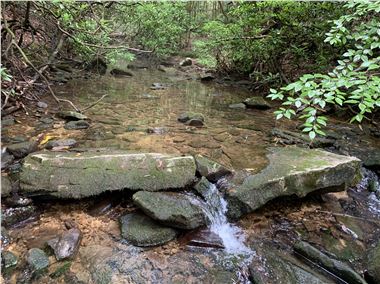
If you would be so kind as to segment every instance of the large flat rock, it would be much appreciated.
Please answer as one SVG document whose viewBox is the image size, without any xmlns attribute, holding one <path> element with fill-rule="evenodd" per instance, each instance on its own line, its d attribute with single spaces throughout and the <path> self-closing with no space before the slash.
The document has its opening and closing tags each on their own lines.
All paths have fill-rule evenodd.
<svg viewBox="0 0 380 284">
<path fill-rule="evenodd" d="M 338 155 L 325 151 L 317 149 L 307 149 L 292 146 L 283 148 L 271 148 L 268 157 L 269 165 L 258 173 L 253 175 L 248 174 L 243 177 L 232 179 L 231 184 L 226 193 L 226 198 L 229 204 L 228 211 L 229 217 L 236 219 L 246 213 L 252 212 L 277 197 L 294 195 L 299 197 L 303 197 L 312 192 L 317 190 L 330 191 L 342 191 L 352 184 L 359 181 L 360 175 L 360 160 L 354 157 Z"/>
<path fill-rule="evenodd" d="M 157 191 L 176 188 L 181 188 L 193 182 L 196 170 L 194 158 L 190 156 L 176 156 L 154 153 L 142 153 L 136 154 L 125 152 L 100 152 L 72 153 L 38 152 L 26 157 L 20 175 L 20 182 L 21 190 L 28 194 L 46 194 L 61 198 L 79 198 L 96 195 L 106 191 L 126 189 L 134 190 Z"/>
</svg>

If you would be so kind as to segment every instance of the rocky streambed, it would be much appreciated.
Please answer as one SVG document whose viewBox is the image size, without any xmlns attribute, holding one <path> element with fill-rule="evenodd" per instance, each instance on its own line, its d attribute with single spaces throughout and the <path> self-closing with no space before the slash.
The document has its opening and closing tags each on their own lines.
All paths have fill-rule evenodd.
<svg viewBox="0 0 380 284">
<path fill-rule="evenodd" d="M 306 138 L 296 133 L 294 124 L 278 125 L 273 121 L 269 102 L 249 98 L 245 91 L 236 92 L 226 87 L 192 81 L 186 72 L 171 74 L 147 71 L 135 71 L 133 77 L 101 78 L 96 82 L 71 82 L 55 88 L 61 95 L 73 85 L 78 96 L 75 103 L 85 103 L 89 93 L 106 92 L 110 93 L 103 103 L 92 108 L 86 115 L 37 107 L 36 123 L 21 116 L 3 126 L 2 141 L 8 148 L 2 155 L 2 280 L 6 283 L 318 283 L 379 283 L 379 238 L 380 232 L 379 145 L 371 129 L 360 132 L 341 123 L 329 128 L 327 138 L 317 140 L 309 147 L 305 147 Z M 230 107 L 239 103 L 244 107 Z"/>
</svg>

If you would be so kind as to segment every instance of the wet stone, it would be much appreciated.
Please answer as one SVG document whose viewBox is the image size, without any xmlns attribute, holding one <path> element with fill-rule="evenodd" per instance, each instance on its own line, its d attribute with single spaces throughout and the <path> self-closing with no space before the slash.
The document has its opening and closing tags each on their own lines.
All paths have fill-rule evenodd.
<svg viewBox="0 0 380 284">
<path fill-rule="evenodd" d="M 5 227 L 1 226 L 1 230 L 0 234 L 1 238 L 1 247 L 3 248 L 10 244 L 11 240 L 11 239 L 7 230 Z"/>
<path fill-rule="evenodd" d="M 31 141 L 29 142 L 23 142 L 9 145 L 7 148 L 7 151 L 17 158 L 22 158 L 28 155 L 28 154 L 37 150 L 37 143 Z"/>
<path fill-rule="evenodd" d="M 324 268 L 341 278 L 349 283 L 358 284 L 365 284 L 366 282 L 361 276 L 346 264 L 335 259 L 331 258 L 314 247 L 307 243 L 302 241 L 298 241 L 294 247 L 295 251 L 306 257 L 308 259 L 320 265 Z"/>
<path fill-rule="evenodd" d="M 4 269 L 8 269 L 17 265 L 18 261 L 18 257 L 13 253 L 9 251 L 3 251 L 1 254 L 2 266 Z"/>
<path fill-rule="evenodd" d="M 184 123 L 191 120 L 196 120 L 204 122 L 204 116 L 200 113 L 190 112 L 186 112 L 181 114 L 180 114 L 177 119 L 180 122 Z"/>
<path fill-rule="evenodd" d="M 248 99 L 244 100 L 244 103 L 247 107 L 248 108 L 260 109 L 265 110 L 271 108 L 270 104 L 263 98 L 261 97 L 252 97 L 250 98 L 246 98 Z"/>
<path fill-rule="evenodd" d="M 378 243 L 375 247 L 370 249 L 369 251 L 367 263 L 367 270 L 368 276 L 371 282 L 374 283 L 380 283 L 380 242 L 378 242 Z"/>
<path fill-rule="evenodd" d="M 131 77 L 135 75 L 131 72 L 127 70 L 124 70 L 117 68 L 110 70 L 110 74 L 116 77 Z"/>
<path fill-rule="evenodd" d="M 62 235 L 47 242 L 48 246 L 52 248 L 54 252 L 55 256 L 58 261 L 65 259 L 70 259 L 74 258 L 78 251 L 82 237 L 82 235 L 81 231 L 77 228 L 71 228 L 71 229 L 62 233 Z"/>
<path fill-rule="evenodd" d="M 48 107 L 48 104 L 44 102 L 40 101 L 36 103 L 38 104 L 36 105 L 40 108 L 43 108 L 44 109 Z"/>
<path fill-rule="evenodd" d="M 61 111 L 57 113 L 57 116 L 67 120 L 84 120 L 88 117 L 80 113 L 72 111 Z"/>
<path fill-rule="evenodd" d="M 151 87 L 149 88 L 152 90 L 163 90 L 168 88 L 168 86 L 161 83 L 153 83 Z"/>
<path fill-rule="evenodd" d="M 203 247 L 207 248 L 211 248 L 224 249 L 225 247 L 223 243 L 223 240 L 216 234 L 208 229 L 200 229 L 196 231 L 188 233 L 188 236 L 185 236 L 186 241 L 185 241 L 187 246 Z"/>
<path fill-rule="evenodd" d="M 201 127 L 205 124 L 204 123 L 202 120 L 198 119 L 191 119 L 185 123 L 186 125 L 198 127 Z"/>
<path fill-rule="evenodd" d="M 141 191 L 133 194 L 133 200 L 135 204 L 147 214 L 147 215 L 163 224 L 180 229 L 194 229 L 206 224 L 206 219 L 205 214 L 202 209 L 202 201 L 194 196 L 194 197 L 179 193 L 169 192 L 162 193 L 160 192 L 151 192 Z"/>
<path fill-rule="evenodd" d="M 12 191 L 12 185 L 11 181 L 9 177 L 4 175 L 4 177 L 2 174 L 1 179 L 1 196 L 2 198 L 10 195 Z"/>
<path fill-rule="evenodd" d="M 52 124 L 54 121 L 54 119 L 46 117 L 45 117 L 43 119 L 42 117 L 39 121 L 42 123 L 47 124 Z"/>
<path fill-rule="evenodd" d="M 47 149 L 51 149 L 59 147 L 59 148 L 66 147 L 64 148 L 72 147 L 76 146 L 77 142 L 75 139 L 61 139 L 59 140 L 52 140 L 48 141 L 48 142 L 45 147 Z"/>
<path fill-rule="evenodd" d="M 17 207 L 2 209 L 1 220 L 3 225 L 7 227 L 13 226 L 30 218 L 35 216 L 36 214 L 36 207 L 32 205 L 28 205 L 30 206 L 21 207 Z"/>
<path fill-rule="evenodd" d="M 167 243 L 175 238 L 177 233 L 176 230 L 162 225 L 153 220 L 147 216 L 139 213 L 133 213 L 122 216 L 120 219 L 121 231 L 122 237 L 132 244 L 136 246 L 140 246 L 145 247 L 161 245 Z"/>
<path fill-rule="evenodd" d="M 226 175 L 231 174 L 231 170 L 228 169 L 220 164 L 205 157 L 201 155 L 197 155 L 193 158 L 195 158 L 197 168 L 197 172 L 202 176 L 207 178 L 210 181 L 214 183 L 218 181 L 221 178 Z"/>
<path fill-rule="evenodd" d="M 32 270 L 38 272 L 42 270 L 43 270 L 49 266 L 49 261 L 48 257 L 44 251 L 38 248 L 33 248 L 28 251 L 26 259 L 28 264 Z"/>
<path fill-rule="evenodd" d="M 66 129 L 71 130 L 75 130 L 86 129 L 90 127 L 90 125 L 87 121 L 83 120 L 80 120 L 76 121 L 71 121 L 66 123 L 64 127 Z"/>
<path fill-rule="evenodd" d="M 237 103 L 235 104 L 230 104 L 228 107 L 231 109 L 246 109 L 246 105 L 243 103 Z"/>
</svg>

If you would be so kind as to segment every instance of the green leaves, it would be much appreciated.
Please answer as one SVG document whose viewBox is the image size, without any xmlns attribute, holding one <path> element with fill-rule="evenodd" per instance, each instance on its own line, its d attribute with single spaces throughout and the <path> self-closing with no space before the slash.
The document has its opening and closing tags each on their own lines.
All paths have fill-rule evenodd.
<svg viewBox="0 0 380 284">
<path fill-rule="evenodd" d="M 373 2 L 347 3 L 346 7 L 354 8 L 352 14 L 342 16 L 339 20 L 333 21 L 334 25 L 328 33 L 325 41 L 332 45 L 341 46 L 350 43 L 351 48 L 342 54 L 343 59 L 338 61 L 334 70 L 326 75 L 320 74 L 304 74 L 299 80 L 281 88 L 281 94 L 286 95 L 282 104 L 288 108 L 280 108 L 277 119 L 284 117 L 290 118 L 295 109 L 300 114 L 299 118 L 304 120 L 303 131 L 308 133 L 311 140 L 315 139 L 316 135 L 325 135 L 321 129 L 327 125 L 327 118 L 320 115 L 327 105 L 337 105 L 342 108 L 348 106 L 357 113 L 351 118 L 351 122 L 362 122 L 366 114 L 374 112 L 380 105 L 380 81 L 379 74 L 373 71 L 380 68 L 380 42 L 379 38 L 380 32 L 380 2 Z M 283 100 L 276 93 L 271 91 L 270 98 Z"/>
</svg>

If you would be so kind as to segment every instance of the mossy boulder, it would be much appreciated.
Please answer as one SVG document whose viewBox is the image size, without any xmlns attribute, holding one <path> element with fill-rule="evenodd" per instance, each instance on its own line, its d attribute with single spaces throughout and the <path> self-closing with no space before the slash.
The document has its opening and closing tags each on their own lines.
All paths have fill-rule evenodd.
<svg viewBox="0 0 380 284">
<path fill-rule="evenodd" d="M 194 229 L 206 224 L 206 217 L 201 207 L 202 201 L 194 196 L 191 196 L 184 194 L 172 192 L 151 192 L 141 191 L 133 194 L 133 202 L 149 216 L 154 219 L 159 221 L 164 224 L 173 227 L 183 229 Z"/>
<path fill-rule="evenodd" d="M 264 98 L 260 97 L 253 97 L 249 98 L 248 97 L 245 101 L 244 99 L 244 104 L 248 107 L 246 108 L 262 109 L 264 110 L 272 108 L 271 107 L 270 105 Z"/>
<path fill-rule="evenodd" d="M 319 190 L 324 192 L 345 190 L 349 186 L 359 181 L 360 175 L 360 160 L 353 157 L 339 155 L 316 149 L 307 149 L 296 147 L 286 147 L 284 148 L 272 148 L 268 156 L 269 164 L 259 173 L 252 175 L 247 173 L 242 181 L 232 179 L 230 187 L 226 193 L 226 198 L 228 202 L 228 213 L 231 218 L 236 219 L 245 214 L 253 211 L 259 208 L 271 200 L 283 196 L 292 196 L 303 197 L 312 192 Z"/>
<path fill-rule="evenodd" d="M 373 283 L 380 283 L 380 240 L 375 247 L 371 249 L 368 255 L 367 271 L 370 278 Z"/>
<path fill-rule="evenodd" d="M 31 269 L 35 272 L 39 272 L 45 270 L 49 265 L 49 261 L 48 257 L 44 251 L 38 248 L 33 248 L 28 251 L 26 258 L 28 264 Z"/>
<path fill-rule="evenodd" d="M 140 153 L 136 154 L 123 151 L 113 152 L 93 152 L 78 153 L 71 153 L 38 152 L 26 158 L 21 169 L 20 180 L 21 192 L 31 195 L 49 195 L 60 198 L 79 198 L 97 195 L 103 192 L 122 189 L 156 191 L 185 187 L 193 182 L 196 170 L 194 158 L 190 156 L 176 156 L 154 153 Z"/>
<path fill-rule="evenodd" d="M 37 150 L 37 143 L 33 141 L 26 141 L 28 142 L 23 142 L 9 145 L 7 148 L 7 151 L 15 157 L 18 158 L 22 158 L 28 155 L 28 154 Z"/>
<path fill-rule="evenodd" d="M 175 238 L 177 233 L 175 229 L 164 226 L 160 224 L 153 220 L 149 217 L 140 213 L 131 213 L 121 217 L 120 220 L 121 233 L 122 237 L 132 244 L 136 246 L 146 247 L 153 246 L 162 245 L 170 241 Z"/>
</svg>

